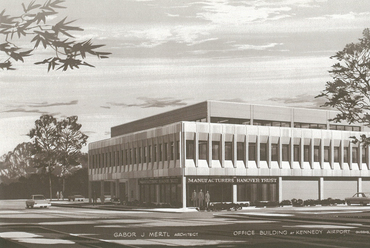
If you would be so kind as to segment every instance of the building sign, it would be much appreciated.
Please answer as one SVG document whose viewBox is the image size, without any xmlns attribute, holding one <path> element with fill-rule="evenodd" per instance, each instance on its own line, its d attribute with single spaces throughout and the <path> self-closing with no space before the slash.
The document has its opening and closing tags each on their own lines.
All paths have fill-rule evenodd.
<svg viewBox="0 0 370 248">
<path fill-rule="evenodd" d="M 143 178 L 138 180 L 139 184 L 172 184 L 179 184 L 180 182 L 180 178 Z"/>
<path fill-rule="evenodd" d="M 187 183 L 190 184 L 207 184 L 214 183 L 218 184 L 220 183 L 239 184 L 269 184 L 273 184 L 278 183 L 277 178 L 271 177 L 187 177 Z"/>
</svg>

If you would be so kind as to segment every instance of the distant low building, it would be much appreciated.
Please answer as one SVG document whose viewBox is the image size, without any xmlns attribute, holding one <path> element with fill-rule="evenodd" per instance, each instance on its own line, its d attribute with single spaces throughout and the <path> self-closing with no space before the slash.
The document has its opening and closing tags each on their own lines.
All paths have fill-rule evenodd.
<svg viewBox="0 0 370 248">
<path fill-rule="evenodd" d="M 135 200 L 147 203 L 165 203 L 185 207 L 193 206 L 191 200 L 193 191 L 209 191 L 212 202 L 235 202 L 280 201 L 294 198 L 307 199 L 344 198 L 353 194 L 357 191 L 370 191 L 369 148 L 351 143 L 350 137 L 370 132 L 368 128 L 357 125 L 332 123 L 328 120 L 337 114 L 333 111 L 256 105 L 215 101 L 206 101 L 111 128 L 111 138 L 89 144 L 89 184 L 90 199 L 93 192 L 101 197 L 108 195 L 131 201 Z"/>
</svg>

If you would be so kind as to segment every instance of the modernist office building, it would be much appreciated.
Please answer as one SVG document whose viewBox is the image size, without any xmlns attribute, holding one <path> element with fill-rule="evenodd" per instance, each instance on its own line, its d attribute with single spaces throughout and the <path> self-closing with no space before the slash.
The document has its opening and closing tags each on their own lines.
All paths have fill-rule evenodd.
<svg viewBox="0 0 370 248">
<path fill-rule="evenodd" d="M 357 191 L 370 191 L 369 149 L 351 142 L 351 136 L 358 136 L 370 130 L 362 126 L 333 123 L 327 121 L 337 114 L 332 111 L 256 105 L 215 101 L 208 101 L 160 114 L 111 128 L 111 138 L 89 144 L 89 198 L 95 193 L 99 196 L 108 195 L 150 203 L 170 203 L 184 207 L 191 206 L 191 192 L 201 190 L 210 192 L 212 202 L 235 202 L 278 201 L 295 198 L 306 199 L 344 198 L 353 194 Z"/>
</svg>

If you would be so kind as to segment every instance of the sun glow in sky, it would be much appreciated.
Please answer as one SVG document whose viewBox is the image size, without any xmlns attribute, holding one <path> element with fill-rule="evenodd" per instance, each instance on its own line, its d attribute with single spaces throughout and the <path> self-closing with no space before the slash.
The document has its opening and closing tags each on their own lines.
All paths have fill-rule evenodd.
<svg viewBox="0 0 370 248">
<path fill-rule="evenodd" d="M 366 0 L 249 0 L 243 1 L 221 0 L 103 0 L 67 0 L 57 16 L 52 17 L 50 21 L 55 23 L 67 16 L 67 20 L 76 20 L 75 25 L 84 28 L 83 32 L 72 33 L 80 40 L 92 39 L 94 43 L 107 45 L 100 50 L 113 53 L 108 60 L 99 60 L 92 57 L 89 61 L 97 68 L 83 68 L 71 71 L 47 71 L 47 67 L 32 64 L 47 57 L 49 52 L 38 48 L 32 57 L 27 57 L 24 63 L 14 63 L 17 71 L 0 71 L 0 155 L 14 149 L 17 144 L 28 141 L 27 133 L 42 114 L 53 114 L 57 119 L 76 114 L 91 142 L 110 137 L 110 127 L 151 115 L 207 100 L 221 100 L 273 105 L 304 107 L 318 107 L 324 102 L 314 98 L 324 87 L 326 81 L 330 80 L 329 69 L 336 62 L 328 58 L 351 42 L 355 42 L 361 37 L 363 29 L 368 28 L 370 19 L 370 3 Z M 4 0 L 0 5 L 0 11 L 5 8 L 7 14 L 18 14 L 22 12 L 22 2 L 29 3 L 25 0 Z M 31 49 L 32 44 L 24 43 Z"/>
</svg>

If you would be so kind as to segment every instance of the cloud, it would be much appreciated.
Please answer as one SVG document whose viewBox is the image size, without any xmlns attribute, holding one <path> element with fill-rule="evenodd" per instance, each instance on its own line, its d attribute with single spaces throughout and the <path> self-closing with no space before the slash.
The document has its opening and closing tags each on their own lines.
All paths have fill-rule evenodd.
<svg viewBox="0 0 370 248">
<path fill-rule="evenodd" d="M 78 100 L 73 100 L 69 102 L 54 103 L 42 102 L 43 103 L 34 104 L 26 105 L 29 107 L 34 107 L 41 108 L 46 107 L 63 106 L 76 105 L 78 104 Z"/>
<path fill-rule="evenodd" d="M 2 112 L 5 113 L 33 113 L 46 114 L 49 112 L 41 111 L 36 109 L 32 110 L 27 110 L 23 108 L 15 108 L 17 109 L 12 109 L 5 111 Z"/>
<path fill-rule="evenodd" d="M 335 20 L 351 20 L 355 19 L 359 17 L 368 16 L 370 16 L 370 12 L 354 13 L 356 12 L 348 12 L 350 13 L 342 14 L 337 14 L 327 15 L 316 17 L 309 18 L 309 19 L 314 20 L 326 20 L 330 19 Z"/>
<path fill-rule="evenodd" d="M 325 98 L 315 98 L 315 96 L 306 94 L 301 94 L 294 97 L 278 98 L 269 98 L 268 100 L 281 103 L 288 105 L 290 105 L 296 107 L 304 107 L 317 108 L 321 109 L 324 107 L 320 107 L 325 103 Z"/>
<path fill-rule="evenodd" d="M 175 42 L 180 44 L 193 45 L 218 39 L 214 37 L 209 37 L 210 31 L 214 28 L 210 26 L 198 25 L 192 25 L 186 26 L 178 25 L 176 26 L 171 25 L 167 26 L 157 26 L 152 28 L 148 28 L 140 30 L 132 30 L 127 33 L 124 38 L 131 40 L 129 43 L 132 46 L 137 47 L 141 47 L 152 48 L 170 42 Z M 132 38 L 137 40 L 132 41 Z"/>
<path fill-rule="evenodd" d="M 257 7 L 254 2 L 237 2 L 237 4 L 232 4 L 226 0 L 221 0 L 215 1 L 211 0 L 207 0 L 198 4 L 203 4 L 201 12 L 197 13 L 197 17 L 211 22 L 215 24 L 230 25 L 243 25 L 258 22 L 262 22 L 275 19 L 273 20 L 290 17 L 290 15 L 282 14 L 288 12 L 292 10 L 292 8 L 286 5 L 280 4 L 277 6 L 270 6 L 265 2 L 260 3 L 260 6 L 268 6 L 266 7 Z"/>
<path fill-rule="evenodd" d="M 273 48 L 280 45 L 283 45 L 283 43 L 269 43 L 271 44 L 263 45 L 252 45 L 248 44 L 240 45 L 233 45 L 239 50 L 266 50 L 270 48 Z"/>
<path fill-rule="evenodd" d="M 128 107 L 132 107 L 151 108 L 159 108 L 175 106 L 184 106 L 188 103 L 184 103 L 182 99 L 162 98 L 153 98 L 141 97 L 136 99 L 140 100 L 145 102 L 142 103 L 134 104 L 120 103 L 116 103 L 110 102 L 106 103 L 109 104 L 113 106 Z"/>
</svg>

